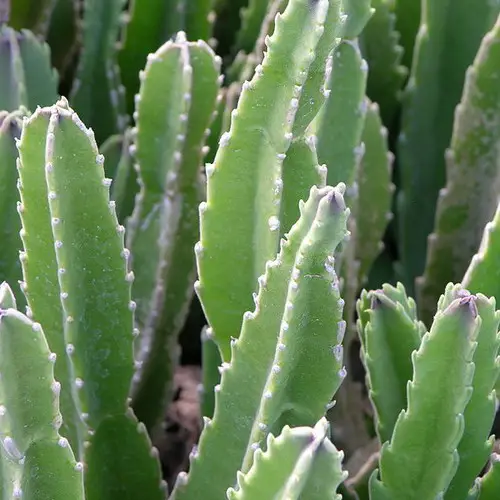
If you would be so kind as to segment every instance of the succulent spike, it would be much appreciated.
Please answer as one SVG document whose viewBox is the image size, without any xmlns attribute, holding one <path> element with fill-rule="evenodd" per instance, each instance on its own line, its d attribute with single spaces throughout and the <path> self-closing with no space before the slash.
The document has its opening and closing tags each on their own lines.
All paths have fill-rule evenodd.
<svg viewBox="0 0 500 500">
<path fill-rule="evenodd" d="M 332 61 L 332 68 L 327 86 L 330 93 L 324 106 L 315 121 L 314 128 L 318 137 L 317 144 L 317 152 L 320 163 L 327 165 L 328 171 L 327 181 L 328 185 L 335 185 L 339 182 L 345 182 L 349 190 L 353 189 L 356 179 L 358 165 L 363 151 L 360 146 L 367 105 L 365 94 L 368 69 L 366 62 L 362 58 L 357 42 L 345 39 L 341 41 L 334 51 Z M 344 117 L 341 121 L 339 116 Z"/>
<path fill-rule="evenodd" d="M 319 161 L 328 167 L 327 185 L 335 185 L 341 182 L 347 184 L 346 201 L 351 210 L 356 211 L 357 185 L 356 181 L 359 163 L 364 152 L 364 147 L 361 143 L 361 139 L 367 106 L 365 95 L 368 69 L 359 49 L 357 38 L 374 12 L 370 5 L 371 0 L 343 0 L 342 4 L 344 16 L 341 31 L 342 40 L 336 46 L 333 52 L 324 91 L 329 93 L 326 102 L 310 127 L 317 135 L 316 147 Z M 355 280 L 357 273 L 354 258 L 354 248 L 352 244 L 347 244 L 347 248 L 344 252 L 342 268 L 342 278 L 350 287 L 349 295 L 354 297 L 358 286 Z M 346 311 L 349 321 L 355 301 L 346 298 L 348 304 Z M 350 218 L 349 227 L 351 233 L 356 234 L 355 220 Z M 339 121 L 338 116 L 347 117 Z"/>
<path fill-rule="evenodd" d="M 415 281 L 424 271 L 428 235 L 432 232 L 435 219 L 435 213 L 439 190 L 445 185 L 445 150 L 450 142 L 455 108 L 461 97 L 466 69 L 473 61 L 483 36 L 492 26 L 500 10 L 500 4 L 486 0 L 458 3 L 445 0 L 423 0 L 421 24 L 415 47 L 415 57 L 409 81 L 403 96 L 402 121 L 398 147 L 398 161 L 400 176 L 400 191 L 398 197 L 398 243 L 405 287 L 410 295 L 414 295 Z M 473 5 L 474 16 L 470 17 L 470 10 Z M 452 50 L 455 57 L 448 57 Z"/>
<path fill-rule="evenodd" d="M 69 498 L 77 500 L 84 499 L 84 489 L 82 483 L 82 472 L 84 467 L 82 463 L 76 461 L 68 443 L 64 438 L 56 438 L 49 440 L 36 440 L 25 453 L 23 472 L 20 485 L 20 490 L 14 492 L 14 498 L 21 494 L 23 498 L 41 500 L 61 500 Z M 49 469 L 46 464 L 51 464 Z M 57 476 L 57 481 L 52 480 Z"/>
<path fill-rule="evenodd" d="M 207 180 L 207 202 L 200 206 L 201 233 L 200 244 L 204 254 L 196 256 L 200 279 L 197 291 L 209 323 L 213 330 L 224 361 L 230 359 L 230 337 L 238 337 L 243 313 L 252 306 L 252 293 L 256 290 L 257 279 L 265 271 L 265 263 L 276 254 L 279 240 L 279 208 L 281 196 L 276 188 L 282 183 L 281 165 L 292 138 L 291 131 L 301 88 L 304 83 L 311 60 L 311 53 L 319 41 L 328 6 L 328 1 L 291 0 L 282 16 L 277 16 L 275 32 L 267 41 L 268 51 L 252 80 L 244 84 L 237 109 L 233 111 L 230 130 L 222 135 L 211 173 Z M 228 234 L 227 227 L 238 228 L 237 233 Z M 233 278 L 239 276 L 237 285 Z"/>
<path fill-rule="evenodd" d="M 16 166 L 17 151 L 15 141 L 20 137 L 22 124 L 21 117 L 27 113 L 26 109 L 15 113 L 0 112 L 0 240 L 1 244 L 0 259 L 0 282 L 7 281 L 15 292 L 20 310 L 25 304 L 25 300 L 18 283 L 22 278 L 22 272 L 19 260 L 19 252 L 22 247 L 22 243 L 19 234 L 21 227 L 16 208 L 18 198 L 18 194 L 16 189 L 18 178 Z"/>
<path fill-rule="evenodd" d="M 329 93 L 326 102 L 310 126 L 317 136 L 316 148 L 319 162 L 327 166 L 327 184 L 331 186 L 343 181 L 347 186 L 345 199 L 354 216 L 356 215 L 358 166 L 364 151 L 361 139 L 367 106 L 367 101 L 365 96 L 368 68 L 360 53 L 357 38 L 373 13 L 370 7 L 370 0 L 343 0 L 343 11 L 347 16 L 341 30 L 342 39 L 333 52 L 331 62 L 332 67 L 325 87 Z M 358 285 L 359 264 L 355 258 L 356 225 L 355 216 L 348 220 L 349 241 L 343 242 L 341 254 L 337 261 L 337 268 L 343 283 L 343 297 L 345 301 L 344 318 L 347 322 L 345 346 L 346 352 L 350 352 L 352 340 L 356 335 L 352 322 Z M 345 433 L 363 441 L 368 438 L 362 416 L 352 418 L 353 406 L 359 405 L 360 394 L 349 375 L 340 388 L 338 396 L 338 412 Z M 350 357 L 346 355 L 346 365 L 349 373 Z"/>
<path fill-rule="evenodd" d="M 24 70 L 19 48 L 16 32 L 11 28 L 5 25 L 0 25 L 0 66 L 1 70 L 0 75 L 0 110 L 13 111 L 26 104 L 27 100 L 27 93 L 25 83 Z"/>
<path fill-rule="evenodd" d="M 80 0 L 56 0 L 55 4 L 50 17 L 50 21 L 46 38 L 49 48 L 50 46 L 52 66 L 58 70 L 62 78 L 68 70 L 71 63 L 79 48 L 79 41 L 81 24 L 79 16 Z"/>
<path fill-rule="evenodd" d="M 176 189 L 182 155 L 181 153 L 186 132 L 187 118 L 189 112 L 192 69 L 189 64 L 189 50 L 185 38 L 178 38 L 175 43 L 171 41 L 167 42 L 153 55 L 149 57 L 137 103 L 136 121 L 138 125 L 132 148 L 137 170 L 140 189 L 132 216 L 128 222 L 127 245 L 131 250 L 133 259 L 132 266 L 137 275 L 133 288 L 133 293 L 137 306 L 135 317 L 140 329 L 147 328 L 155 312 L 152 306 L 152 294 L 156 285 L 161 257 L 167 238 L 163 244 L 159 238 L 171 225 L 166 223 L 165 216 L 172 218 L 178 210 L 174 210 L 169 199 Z M 157 141 L 158 131 L 161 131 L 162 141 Z M 152 333 L 143 331 L 142 336 Z"/>
<path fill-rule="evenodd" d="M 480 292 L 489 297 L 494 297 L 498 304 L 500 301 L 500 268 L 498 265 L 498 257 L 500 250 L 500 203 L 492 221 L 486 224 L 478 253 L 474 255 L 466 272 L 462 280 L 462 285 L 472 293 L 476 293 Z"/>
<path fill-rule="evenodd" d="M 349 341 L 348 334 L 353 339 L 356 332 L 351 326 L 351 331 L 346 329 L 346 337 L 344 340 L 345 363 L 347 375 L 337 392 L 334 406 L 328 409 L 328 419 L 335 422 L 334 432 L 339 441 L 341 440 L 341 446 L 344 452 L 352 454 L 358 450 L 368 446 L 373 438 L 373 431 L 367 427 L 366 397 L 365 390 L 362 384 L 352 379 L 352 375 L 346 368 L 350 365 L 348 344 L 345 341 Z"/>
<path fill-rule="evenodd" d="M 228 93 L 228 88 L 224 87 L 221 87 L 217 100 L 216 110 L 214 112 L 214 116 L 210 128 L 210 132 L 206 139 L 207 152 L 205 158 L 206 163 L 212 164 L 215 158 L 220 137 L 223 133 L 229 129 L 229 123 L 225 124 L 231 119 L 225 115 L 226 111 L 226 101 Z"/>
<path fill-rule="evenodd" d="M 204 328 L 201 335 L 202 349 L 202 391 L 201 416 L 204 417 L 212 418 L 215 408 L 215 388 L 220 382 L 220 375 L 219 368 L 222 362 L 217 344 L 210 338 L 211 332 L 209 328 Z"/>
<path fill-rule="evenodd" d="M 267 11 L 261 25 L 259 34 L 252 52 L 246 55 L 243 51 L 238 52 L 231 66 L 227 71 L 227 80 L 230 82 L 236 81 L 240 84 L 246 80 L 251 79 L 256 67 L 262 63 L 266 47 L 266 38 L 272 35 L 275 28 L 275 24 L 276 16 L 283 13 L 288 4 L 289 0 L 270 0 Z"/>
<path fill-rule="evenodd" d="M 365 283 L 372 266 L 383 247 L 382 241 L 388 222 L 393 217 L 390 211 L 394 190 L 394 186 L 391 181 L 394 156 L 389 150 L 388 143 L 388 131 L 382 124 L 379 112 L 379 106 L 375 103 L 369 103 L 361 139 L 365 149 L 358 171 L 358 192 L 356 226 L 357 238 L 355 242 L 355 257 L 359 264 L 359 275 L 357 281 L 361 284 Z"/>
<path fill-rule="evenodd" d="M 324 30 L 314 52 L 314 58 L 308 69 L 307 76 L 302 89 L 299 100 L 298 107 L 293 124 L 292 132 L 296 138 L 305 135 L 307 127 L 309 126 L 326 100 L 328 94 L 326 88 L 327 82 L 331 68 L 329 59 L 337 45 L 339 41 L 339 36 L 343 27 L 341 21 L 341 0 L 329 0 L 327 14 L 324 24 Z"/>
<path fill-rule="evenodd" d="M 46 44 L 37 40 L 33 34 L 26 30 L 18 33 L 8 26 L 0 25 L 0 110 L 15 111 L 21 106 L 25 106 L 32 111 L 39 105 L 43 106 L 52 104 L 58 97 L 57 91 L 58 79 L 56 72 L 50 66 L 50 50 Z"/>
<path fill-rule="evenodd" d="M 50 351 L 40 324 L 33 322 L 14 309 L 0 309 L 0 371 L 2 375 L 0 383 L 0 391 L 5 402 L 5 413 L 10 425 L 11 433 L 3 437 L 3 448 L 9 451 L 11 460 L 21 461 L 22 469 L 20 481 L 13 496 L 21 496 L 26 499 L 61 500 L 71 498 L 78 500 L 84 500 L 82 464 L 77 462 L 67 440 L 57 433 L 62 419 L 59 410 L 59 394 L 62 386 L 54 379 L 53 365 L 57 356 Z M 55 477 L 59 478 L 55 482 L 50 480 Z"/>
<path fill-rule="evenodd" d="M 425 334 L 418 350 L 412 353 L 414 372 L 413 378 L 408 384 L 407 394 L 408 404 L 398 417 L 391 440 L 382 446 L 380 461 L 380 477 L 377 479 L 378 471 L 374 471 L 370 481 L 370 495 L 373 500 L 388 499 L 414 499 L 442 497 L 457 469 L 459 458 L 457 448 L 464 432 L 464 411 L 471 395 L 474 370 L 473 356 L 481 321 L 476 308 L 477 298 L 469 295 L 449 301 L 446 308 L 437 312 L 430 331 Z M 451 294 L 453 289 L 447 288 L 445 295 Z"/>
<path fill-rule="evenodd" d="M 0 498 L 3 500 L 9 500 L 13 497 L 14 489 L 18 489 L 20 484 L 21 471 L 21 467 L 18 461 L 12 459 L 12 457 L 9 453 L 9 448 L 4 446 L 4 436 L 12 436 L 12 429 L 9 420 L 6 416 L 6 402 L 1 382 L 0 384 L 0 432 L 1 438 L 0 445 Z M 6 282 L 0 283 L 0 310 L 16 309 L 16 301 L 12 290 Z"/>
<path fill-rule="evenodd" d="M 316 458 L 311 464 L 310 468 L 306 469 L 308 460 L 305 458 L 299 461 L 297 469 L 300 475 L 307 471 L 309 475 L 306 480 L 304 477 L 303 495 L 298 498 L 307 498 L 311 500 L 322 500 L 326 498 L 333 500 L 342 500 L 342 495 L 338 491 L 340 486 L 348 476 L 347 471 L 344 471 L 342 467 L 344 458 L 344 452 L 337 449 L 327 436 L 323 441 L 321 447 L 317 449 Z M 294 478 L 290 477 L 287 484 L 287 489 L 293 496 L 294 488 Z M 326 421 L 326 417 L 322 422 L 320 421 L 314 430 L 317 432 L 317 427 Z"/>
<path fill-rule="evenodd" d="M 244 53 L 249 54 L 254 50 L 255 44 L 260 35 L 261 28 L 269 8 L 271 2 L 268 0 L 249 0 L 248 5 L 242 8 L 240 13 L 241 19 L 241 26 L 237 34 L 235 44 L 233 47 L 233 51 L 235 54 L 242 50 Z"/>
<path fill-rule="evenodd" d="M 371 6 L 372 0 L 342 0 L 344 14 L 347 16 L 345 20 L 341 37 L 347 39 L 353 39 L 359 36 L 374 13 L 374 10 Z"/>
<path fill-rule="evenodd" d="M 18 36 L 19 51 L 23 63 L 25 84 L 27 95 L 26 105 L 30 111 L 34 111 L 38 106 L 45 106 L 52 105 L 59 97 L 57 89 L 59 82 L 57 71 L 52 68 L 50 50 L 49 46 L 45 43 L 39 41 L 30 31 L 24 30 Z"/>
<path fill-rule="evenodd" d="M 220 141 L 222 136 L 225 132 L 229 132 L 230 128 L 233 111 L 237 108 L 239 98 L 241 94 L 242 86 L 239 82 L 237 83 L 231 83 L 227 88 L 223 87 L 220 91 L 224 93 L 224 108 L 222 114 L 222 119 L 221 128 L 218 139 L 216 145 L 214 149 L 214 157 L 212 161 L 212 165 L 218 150 Z"/>
<path fill-rule="evenodd" d="M 372 5 L 375 9 L 374 14 L 369 21 L 360 36 L 360 46 L 364 59 L 368 62 L 369 70 L 367 84 L 367 96 L 379 105 L 383 123 L 387 127 L 392 127 L 400 107 L 399 96 L 407 77 L 408 70 L 400 64 L 404 50 L 399 44 L 399 34 L 396 30 L 395 0 L 372 0 Z"/>
<path fill-rule="evenodd" d="M 437 305 L 437 310 L 442 311 L 446 309 L 454 300 L 463 297 L 467 297 L 471 293 L 466 289 L 464 288 L 462 284 L 458 284 L 448 283 L 443 294 L 439 298 Z"/>
<path fill-rule="evenodd" d="M 350 211 L 355 214 L 348 222 L 348 232 L 339 250 L 337 258 L 337 268 L 341 281 L 341 288 L 346 304 L 344 312 L 346 320 L 350 322 L 350 326 L 348 330 L 347 339 L 350 345 L 354 332 L 353 315 L 355 311 L 356 301 L 359 285 L 358 277 L 360 273 L 360 263 L 356 260 L 355 249 L 355 244 L 358 239 L 358 234 L 355 217 L 357 206 L 357 192 L 353 190 L 346 191 L 346 203 L 350 200 Z"/>
<path fill-rule="evenodd" d="M 366 353 L 363 352 L 366 345 L 366 328 L 370 320 L 371 309 L 372 303 L 372 296 L 375 291 L 368 291 L 364 289 L 361 292 L 356 304 L 357 319 L 356 323 L 357 331 L 360 340 L 361 346 L 361 353 L 362 357 L 366 357 Z M 367 371 L 367 377 L 369 374 Z M 365 359 L 362 361 L 366 361 Z M 399 289 L 399 282 L 398 287 Z"/>
<path fill-rule="evenodd" d="M 356 450 L 367 445 L 371 438 L 366 423 L 364 403 L 363 387 L 349 376 L 352 362 L 351 351 L 353 342 L 356 338 L 356 331 L 354 319 L 358 289 L 359 262 L 355 258 L 353 241 L 356 241 L 356 224 L 350 219 L 348 223 L 349 233 L 342 245 L 337 260 L 341 275 L 342 293 L 345 301 L 344 316 L 346 323 L 346 333 L 344 341 L 344 348 L 346 353 L 345 360 L 347 375 L 337 394 L 337 400 L 333 412 L 333 418 L 338 424 L 344 437 L 343 446 L 347 453 L 352 453 Z M 352 205 L 356 200 L 351 200 Z"/>
<path fill-rule="evenodd" d="M 26 297 L 31 319 L 43 325 L 45 336 L 52 352 L 56 353 L 57 361 L 54 367 L 55 376 L 62 387 L 60 404 L 63 420 L 60 432 L 63 437 L 67 438 L 77 458 L 81 460 L 84 429 L 73 393 L 74 378 L 70 360 L 67 355 L 67 340 L 64 334 L 64 324 L 58 277 L 59 266 L 56 257 L 51 222 L 53 216 L 50 212 L 45 174 L 45 152 L 47 131 L 50 113 L 46 108 L 44 112 L 38 110 L 29 119 L 25 118 L 20 142 L 18 143 L 19 157 L 18 163 L 20 200 L 18 210 L 22 224 L 21 237 L 24 251 L 20 254 L 24 282 L 20 284 Z"/>
<path fill-rule="evenodd" d="M 127 129 L 122 136 L 111 136 L 120 138 L 114 143 L 106 142 L 110 147 L 113 146 L 113 151 L 109 153 L 115 156 L 113 161 L 116 161 L 116 168 L 111 187 L 111 199 L 115 201 L 118 220 L 122 225 L 132 215 L 135 204 L 136 197 L 139 191 L 138 177 L 137 172 L 134 167 L 133 157 L 130 151 L 133 141 L 133 133 L 131 129 Z M 101 149 L 106 159 L 104 144 Z M 109 161 L 105 161 L 106 167 Z"/>
<path fill-rule="evenodd" d="M 85 477 L 86 490 L 92 487 L 104 493 L 95 499 L 136 498 L 141 494 L 160 500 L 164 495 L 160 487 L 160 472 L 157 457 L 151 454 L 151 444 L 128 407 L 128 394 L 133 371 L 133 312 L 135 304 L 130 299 L 132 275 L 128 272 L 127 260 L 128 252 L 123 246 L 123 227 L 118 224 L 113 203 L 109 201 L 109 181 L 104 177 L 103 158 L 99 153 L 92 131 L 86 128 L 65 100 L 61 99 L 54 107 L 38 109 L 24 126 L 20 144 L 21 163 L 20 168 L 34 174 L 31 181 L 48 199 L 48 208 L 40 201 L 37 208 L 40 227 L 52 226 L 52 240 L 38 243 L 49 264 L 48 285 L 44 282 L 46 294 L 52 292 L 52 253 L 55 248 L 59 293 L 51 298 L 64 312 L 64 339 L 75 378 L 70 386 L 78 393 L 83 412 L 82 416 L 91 431 L 90 447 L 96 444 L 95 435 L 99 435 L 98 447 L 108 451 L 96 456 L 86 452 L 87 473 Z M 130 436 L 132 427 L 138 436 L 128 442 L 116 439 L 116 433 Z M 104 468 L 98 457 L 113 453 L 113 463 Z M 26 198 L 26 176 L 21 187 Z M 131 461 L 134 473 L 128 473 Z M 37 199 L 32 196 L 24 205 Z M 58 308 L 48 302 L 54 312 Z M 124 489 L 131 497 L 123 496 Z M 30 262 L 29 248 L 26 261 Z"/>
<path fill-rule="evenodd" d="M 340 193 L 333 191 L 320 200 L 315 219 L 297 252 L 288 290 L 277 341 L 278 347 L 264 389 L 264 395 L 272 394 L 272 398 L 264 396 L 255 420 L 249 442 L 262 444 L 267 431 L 262 429 L 263 421 L 272 432 L 279 432 L 283 425 L 312 425 L 324 412 L 345 377 L 343 350 L 342 343 L 346 326 L 342 318 L 344 302 L 340 296 L 338 279 L 335 273 L 333 252 L 344 235 L 348 212 Z M 241 471 L 246 473 L 253 458 L 253 447 L 248 447 Z M 324 369 L 322 373 L 306 368 L 316 364 Z M 328 297 L 328 303 L 315 302 L 313 297 Z M 335 325 L 331 331 L 329 325 Z M 325 377 L 325 371 L 331 375 Z M 308 391 L 313 386 L 315 391 Z"/>
<path fill-rule="evenodd" d="M 128 122 L 128 118 L 125 112 L 124 89 L 120 82 L 119 69 L 117 65 L 117 45 L 116 41 L 121 27 L 121 15 L 125 0 L 84 0 L 84 11 L 82 41 L 83 45 L 78 65 L 76 77 L 71 93 L 70 98 L 72 105 L 84 122 L 94 130 L 97 142 L 101 144 L 110 136 L 124 131 Z"/>
<path fill-rule="evenodd" d="M 52 10 L 53 10 L 56 0 L 40 0 L 36 1 L 30 0 L 11 0 L 10 14 L 8 23 L 13 28 L 17 30 L 28 29 L 39 35 L 44 35 L 46 31 Z"/>
<path fill-rule="evenodd" d="M 138 300 L 138 323 L 143 332 L 140 356 L 140 364 L 132 391 L 133 407 L 139 419 L 150 429 L 162 416 L 168 399 L 165 393 L 173 377 L 173 367 L 176 363 L 177 337 L 184 323 L 193 294 L 196 271 L 195 252 L 204 251 L 198 246 L 194 249 L 199 233 L 198 207 L 204 195 L 201 174 L 206 136 L 215 110 L 220 81 L 220 61 L 205 42 L 188 43 L 181 32 L 174 43 L 168 43 L 150 58 L 141 89 L 138 109 L 136 154 L 144 187 L 135 212 L 130 220 L 130 245 L 137 277 L 134 295 Z M 165 140 L 156 150 L 158 131 L 162 131 Z M 160 103 L 157 97 L 162 91 L 165 101 Z"/>
<path fill-rule="evenodd" d="M 95 432 L 86 451 L 86 460 L 88 465 L 85 478 L 85 487 L 87 498 L 91 500 L 136 500 L 140 498 L 155 500 L 166 500 L 166 484 L 161 478 L 158 450 L 153 447 L 144 424 L 138 422 L 130 408 L 124 415 L 116 415 L 105 418 Z"/>
<path fill-rule="evenodd" d="M 480 500 L 496 500 L 498 497 L 498 493 L 500 490 L 500 455 L 496 453 L 493 453 L 490 458 L 490 465 L 489 469 L 483 477 L 478 482 L 477 488 L 479 495 L 477 498 Z"/>
<path fill-rule="evenodd" d="M 16 299 L 13 292 L 11 288 L 6 281 L 0 284 L 0 309 L 17 309 Z"/>
<path fill-rule="evenodd" d="M 458 446 L 459 462 L 457 471 L 444 496 L 444 500 L 453 500 L 457 498 L 466 498 L 470 488 L 483 468 L 493 448 L 494 438 L 490 433 L 496 413 L 496 400 L 494 387 L 500 373 L 500 356 L 499 358 L 500 337 L 498 333 L 500 321 L 500 312 L 496 310 L 496 303 L 494 298 L 488 300 L 483 294 L 477 294 L 476 305 L 481 322 L 477 338 L 477 346 L 474 352 L 473 360 L 475 367 L 472 384 L 473 388 L 472 396 L 465 409 L 464 414 L 465 427 L 463 436 Z M 453 291 L 455 296 L 466 295 L 468 292 L 458 285 Z M 440 309 L 444 308 L 446 304 L 440 304 Z"/>
<path fill-rule="evenodd" d="M 345 325 L 342 320 L 343 301 L 339 298 L 337 278 L 334 274 L 332 254 L 346 232 L 345 226 L 347 215 L 341 192 L 345 187 L 319 189 L 313 186 L 308 201 L 301 204 L 301 218 L 291 229 L 287 240 L 282 240 L 281 250 L 275 260 L 267 262 L 265 274 L 259 280 L 260 288 L 255 300 L 255 310 L 245 312 L 241 336 L 232 342 L 231 363 L 222 363 L 220 387 L 216 387 L 216 404 L 214 418 L 205 425 L 196 454 L 191 459 L 189 476 L 179 476 L 171 500 L 183 500 L 203 498 L 209 500 L 222 498 L 226 488 L 233 485 L 238 468 L 244 473 L 250 469 L 253 450 L 265 441 L 268 432 L 280 433 L 282 425 L 293 422 L 293 425 L 313 425 L 321 417 L 345 374 L 342 365 L 342 339 Z M 325 299 L 319 302 L 312 299 L 311 292 L 316 298 L 318 293 Z M 247 417 L 256 415 L 270 419 L 265 421 Z M 215 460 L 213 453 L 217 449 L 224 451 Z M 297 295 L 305 297 L 303 301 L 295 301 Z M 305 335 L 305 329 L 309 329 L 315 335 Z M 313 389 L 307 384 L 314 380 Z M 246 464 L 242 465 L 246 454 Z"/>
<path fill-rule="evenodd" d="M 314 58 L 310 66 L 299 99 L 292 130 L 293 138 L 282 167 L 282 197 L 280 207 L 280 236 L 283 237 L 289 230 L 299 217 L 298 202 L 307 198 L 311 186 L 315 185 L 319 187 L 326 186 L 327 165 L 318 165 L 315 143 L 316 138 L 308 133 L 307 129 L 326 100 L 327 93 L 325 88 L 329 67 L 329 57 L 336 46 L 341 28 L 340 15 L 340 0 L 330 0 L 327 14 L 324 24 L 324 31 L 316 47 Z"/>
<path fill-rule="evenodd" d="M 111 136 L 102 144 L 101 144 L 99 149 L 105 160 L 104 165 L 106 177 L 114 180 L 117 173 L 119 163 L 122 156 L 122 151 L 124 148 L 124 135 L 115 135 Z M 132 137 L 131 129 L 127 129 L 128 136 Z M 114 181 L 111 187 L 114 188 Z"/>
<path fill-rule="evenodd" d="M 341 495 L 335 494 L 339 484 L 345 480 L 347 473 L 342 471 L 343 453 L 337 450 L 327 437 L 328 423 L 324 417 L 313 427 L 300 427 L 292 428 L 285 426 L 277 438 L 270 434 L 267 440 L 266 451 L 256 450 L 254 464 L 247 474 L 239 474 L 238 479 L 238 487 L 228 489 L 227 496 L 228 500 L 252 500 L 258 498 L 284 498 L 292 500 L 303 498 L 318 500 L 328 498 L 334 500 L 341 500 Z"/>
<path fill-rule="evenodd" d="M 121 47 L 118 54 L 118 58 L 122 80 L 126 90 L 126 107 L 129 114 L 133 113 L 135 108 L 134 97 L 140 89 L 140 72 L 144 66 L 144 62 L 149 54 L 155 52 L 157 48 L 183 29 L 184 21 L 181 7 L 185 0 L 131 0 L 128 15 L 128 20 L 124 26 L 121 36 Z"/>
<path fill-rule="evenodd" d="M 322 187 L 326 185 L 326 178 L 327 170 L 325 165 L 319 165 L 314 142 L 315 136 L 299 136 L 292 141 L 283 164 L 281 183 L 276 183 L 276 190 L 281 193 L 280 213 L 279 217 L 280 227 L 280 237 L 283 239 L 300 215 L 298 202 L 307 198 L 307 194 L 311 186 Z"/>
<path fill-rule="evenodd" d="M 133 305 L 130 301 L 130 278 L 123 252 L 123 229 L 118 225 L 113 207 L 109 205 L 109 183 L 105 180 L 102 155 L 99 155 L 94 138 L 64 100 L 51 108 L 47 135 L 45 172 L 57 263 L 62 307 L 64 312 L 66 341 L 75 348 L 70 354 L 77 375 L 82 383 L 82 387 L 75 381 L 84 409 L 88 414 L 86 421 L 91 429 L 96 429 L 103 417 L 124 412 L 133 368 L 132 349 Z M 91 229 L 99 219 L 99 233 Z M 102 262 L 107 262 L 106 269 L 102 269 Z"/>
<path fill-rule="evenodd" d="M 500 204 L 492 221 L 486 224 L 478 253 L 474 255 L 462 280 L 462 285 L 472 293 L 482 293 L 488 297 L 494 297 L 497 303 L 500 301 L 500 269 L 498 265 L 498 254 L 500 251 Z M 495 386 L 498 395 L 500 393 L 500 377 Z"/>
<path fill-rule="evenodd" d="M 375 410 L 376 418 L 376 428 L 381 444 L 390 441 L 395 424 L 401 411 L 406 408 L 407 398 L 406 390 L 408 382 L 413 377 L 413 369 L 411 357 L 413 351 L 418 349 L 425 327 L 407 312 L 416 308 L 414 302 L 407 297 L 403 286 L 399 283 L 397 288 L 385 284 L 382 290 L 367 292 L 363 291 L 358 302 L 358 330 L 362 345 L 362 357 L 367 373 L 366 379 L 370 398 Z"/>
<path fill-rule="evenodd" d="M 424 322 L 431 321 L 440 291 L 446 283 L 461 279 L 480 244 L 483 230 L 495 213 L 500 182 L 496 151 L 500 144 L 500 90 L 497 83 L 497 73 L 500 62 L 500 16 L 493 29 L 484 37 L 474 62 L 467 72 L 462 99 L 456 110 L 451 145 L 446 155 L 447 165 L 447 183 L 445 189 L 441 190 L 438 201 L 434 233 L 428 238 L 428 249 L 425 273 L 417 282 L 419 309 Z"/>
</svg>

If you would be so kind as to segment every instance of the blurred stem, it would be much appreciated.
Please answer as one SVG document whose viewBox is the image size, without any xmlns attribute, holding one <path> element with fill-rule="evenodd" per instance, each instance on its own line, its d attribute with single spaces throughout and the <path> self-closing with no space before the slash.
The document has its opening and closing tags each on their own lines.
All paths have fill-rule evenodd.
<svg viewBox="0 0 500 500">
<path fill-rule="evenodd" d="M 10 0 L 0 0 L 0 27 L 5 24 L 9 23 L 11 5 L 10 7 Z"/>
</svg>

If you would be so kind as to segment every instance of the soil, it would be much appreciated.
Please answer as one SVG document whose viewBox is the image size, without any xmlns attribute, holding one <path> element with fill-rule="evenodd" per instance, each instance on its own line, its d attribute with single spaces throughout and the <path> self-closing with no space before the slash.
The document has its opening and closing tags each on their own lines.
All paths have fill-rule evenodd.
<svg viewBox="0 0 500 500">
<path fill-rule="evenodd" d="M 178 367 L 174 377 L 174 398 L 167 412 L 161 437 L 155 444 L 160 453 L 164 479 L 168 483 L 170 491 L 173 487 L 179 472 L 189 470 L 189 454 L 198 441 L 201 432 L 200 397 L 199 389 L 201 382 L 201 370 L 199 365 L 187 365 Z M 367 462 L 372 462 L 366 458 L 372 458 L 377 455 L 378 445 L 374 439 L 366 448 L 353 455 L 346 465 L 352 476 L 363 471 Z M 497 413 L 492 432 L 498 436 L 500 435 L 500 412 Z M 500 453 L 500 440 L 495 443 L 495 452 Z"/>
<path fill-rule="evenodd" d="M 199 394 L 198 388 L 201 381 L 201 371 L 199 366 L 188 365 L 190 366 L 178 366 L 174 378 L 174 398 L 168 410 L 164 424 L 164 432 L 159 442 L 155 443 L 159 451 L 163 472 L 163 476 L 171 490 L 179 472 L 187 470 L 189 466 L 189 455 L 193 447 L 197 443 L 201 430 L 201 424 Z"/>
</svg>

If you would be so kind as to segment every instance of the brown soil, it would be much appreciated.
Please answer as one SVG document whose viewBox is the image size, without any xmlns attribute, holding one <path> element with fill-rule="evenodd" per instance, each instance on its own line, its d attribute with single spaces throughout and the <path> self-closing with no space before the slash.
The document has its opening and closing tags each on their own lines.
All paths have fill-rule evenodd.
<svg viewBox="0 0 500 500">
<path fill-rule="evenodd" d="M 200 407 L 199 386 L 201 382 L 201 370 L 198 365 L 178 366 L 174 378 L 174 397 L 166 416 L 161 437 L 154 442 L 160 453 L 164 479 L 172 490 L 179 472 L 189 470 L 189 455 L 193 447 L 198 441 L 202 427 L 200 413 Z M 378 454 L 378 443 L 375 438 L 366 447 L 359 450 L 351 456 L 345 465 L 353 479 L 356 475 L 363 476 L 364 469 L 369 468 Z M 500 411 L 493 427 L 493 432 L 500 435 Z M 494 451 L 500 454 L 500 440 L 496 440 Z M 483 473 L 488 469 L 486 464 Z"/>
<path fill-rule="evenodd" d="M 174 377 L 174 398 L 167 412 L 164 428 L 164 433 L 156 445 L 159 450 L 162 464 L 164 478 L 171 489 L 179 472 L 189 469 L 189 455 L 193 447 L 197 443 L 201 430 L 199 395 L 198 387 L 201 380 L 200 366 L 179 366 Z"/>
</svg>

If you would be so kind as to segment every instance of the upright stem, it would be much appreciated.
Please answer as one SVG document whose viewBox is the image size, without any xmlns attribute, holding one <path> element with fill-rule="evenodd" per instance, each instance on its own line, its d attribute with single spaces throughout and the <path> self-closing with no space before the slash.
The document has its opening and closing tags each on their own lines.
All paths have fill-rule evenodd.
<svg viewBox="0 0 500 500">
<path fill-rule="evenodd" d="M 10 0 L 0 0 L 0 27 L 3 25 L 8 23 L 10 16 Z"/>
</svg>

